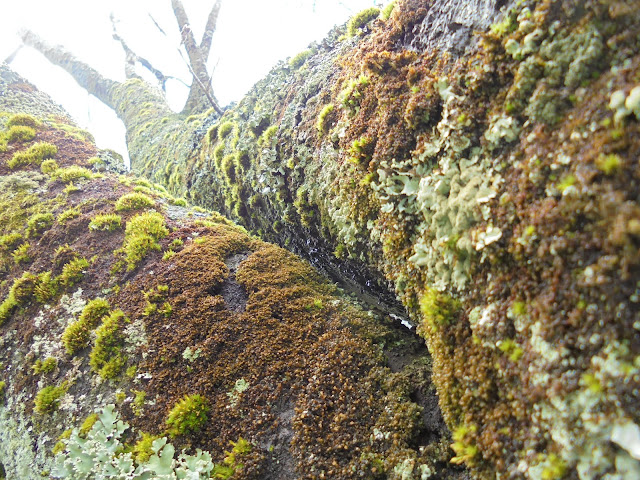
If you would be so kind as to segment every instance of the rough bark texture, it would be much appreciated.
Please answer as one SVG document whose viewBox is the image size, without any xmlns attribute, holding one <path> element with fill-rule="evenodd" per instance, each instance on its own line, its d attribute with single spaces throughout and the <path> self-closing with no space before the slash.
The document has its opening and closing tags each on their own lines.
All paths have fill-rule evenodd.
<svg viewBox="0 0 640 480">
<path fill-rule="evenodd" d="M 640 346 L 638 302 L 640 223 L 639 189 L 640 173 L 640 4 L 613 0 L 589 1 L 458 2 L 405 0 L 398 3 L 387 18 L 352 23 L 348 39 L 340 28 L 296 62 L 279 65 L 238 104 L 221 116 L 208 114 L 164 121 L 151 114 L 140 121 L 132 109 L 127 110 L 132 167 L 189 201 L 221 211 L 251 231 L 302 254 L 325 271 L 385 299 L 389 283 L 428 346 L 434 362 L 434 379 L 444 417 L 453 434 L 454 463 L 464 463 L 479 478 L 532 478 L 628 479 L 640 477 Z M 122 86 L 122 92 L 147 88 L 135 81 Z"/>
<path fill-rule="evenodd" d="M 97 151 L 87 133 L 80 131 L 50 99 L 4 66 L 0 66 L 0 387 L 0 471 L 2 477 L 25 480 L 44 478 L 86 479 L 91 478 L 145 479 L 210 478 L 276 479 L 313 478 L 405 478 L 426 472 L 457 479 L 469 478 L 463 469 L 449 463 L 448 433 L 438 409 L 435 391 L 430 381 L 431 361 L 419 338 L 400 328 L 384 313 L 364 309 L 292 253 L 252 237 L 219 214 L 191 208 L 148 180 L 104 170 L 110 155 Z"/>
</svg>

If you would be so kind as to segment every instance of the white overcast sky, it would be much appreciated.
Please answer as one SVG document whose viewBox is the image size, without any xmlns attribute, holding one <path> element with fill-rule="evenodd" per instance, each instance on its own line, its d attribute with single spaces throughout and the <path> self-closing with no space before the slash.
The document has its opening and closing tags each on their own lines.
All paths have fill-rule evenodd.
<svg viewBox="0 0 640 480">
<path fill-rule="evenodd" d="M 119 33 L 138 54 L 147 58 L 166 74 L 190 81 L 190 76 L 177 50 L 180 38 L 169 0 L 0 0 L 0 62 L 10 55 L 20 43 L 16 33 L 20 28 L 30 28 L 50 43 L 62 45 L 105 75 L 116 80 L 124 80 L 122 48 L 113 39 L 109 16 L 112 11 L 118 21 Z M 223 0 L 209 64 L 216 65 L 213 79 L 214 89 L 221 104 L 239 100 L 246 91 L 278 62 L 305 49 L 310 42 L 321 40 L 333 25 L 342 23 L 361 9 L 387 2 L 383 0 Z M 64 71 L 51 65 L 37 52 L 26 48 L 21 50 L 11 67 L 48 93 L 70 113 L 80 125 L 93 133 L 100 148 L 112 148 L 125 156 L 124 128 L 113 112 L 78 87 Z M 198 42 L 214 0 L 183 0 Z M 186 98 L 186 89 L 175 82 L 168 87 L 168 98 L 174 109 L 180 110 Z M 154 25 L 149 15 L 153 17 L 168 35 L 162 35 Z"/>
</svg>

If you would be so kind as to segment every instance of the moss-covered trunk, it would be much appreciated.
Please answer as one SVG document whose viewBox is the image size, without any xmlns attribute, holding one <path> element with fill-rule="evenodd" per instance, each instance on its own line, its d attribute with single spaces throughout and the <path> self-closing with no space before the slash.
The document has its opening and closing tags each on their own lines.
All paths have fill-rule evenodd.
<svg viewBox="0 0 640 480">
<path fill-rule="evenodd" d="M 155 115 L 129 133 L 133 168 L 193 203 L 221 211 L 251 231 L 301 253 L 330 274 L 383 297 L 389 281 L 434 357 L 434 377 L 445 419 L 454 433 L 455 462 L 464 463 L 481 477 L 522 478 L 634 478 L 640 475 L 640 447 L 638 297 L 640 226 L 639 183 L 640 123 L 640 6 L 636 1 L 522 1 L 495 12 L 503 2 L 462 2 L 404 0 L 378 18 L 366 14 L 350 25 L 350 38 L 335 30 L 307 56 L 277 67 L 240 102 L 221 117 L 204 114 L 184 119 L 182 125 Z"/>
</svg>

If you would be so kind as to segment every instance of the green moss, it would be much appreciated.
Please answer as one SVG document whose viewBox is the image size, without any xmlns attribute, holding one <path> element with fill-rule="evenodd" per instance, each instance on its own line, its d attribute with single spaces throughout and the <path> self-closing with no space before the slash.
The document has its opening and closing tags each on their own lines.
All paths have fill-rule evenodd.
<svg viewBox="0 0 640 480">
<path fill-rule="evenodd" d="M 73 184 L 75 183 L 71 182 L 69 184 L 68 183 L 64 189 L 63 188 L 64 193 L 69 194 L 80 191 L 80 188 Z"/>
<path fill-rule="evenodd" d="M 79 217 L 81 213 L 78 207 L 73 207 L 62 212 L 58 215 L 57 220 L 61 225 L 65 225 L 71 219 Z"/>
<path fill-rule="evenodd" d="M 56 161 L 52 159 L 47 159 L 49 160 L 44 160 L 41 165 L 41 172 L 44 174 L 50 175 L 54 173 L 55 171 L 59 169 L 59 165 Z"/>
<path fill-rule="evenodd" d="M 4 398 L 6 387 L 6 382 L 4 381 L 0 381 L 0 404 L 4 403 Z"/>
<path fill-rule="evenodd" d="M 89 229 L 95 231 L 106 231 L 111 232 L 122 228 L 122 219 L 120 215 L 116 214 L 99 214 L 92 218 L 89 224 Z"/>
<path fill-rule="evenodd" d="M 39 122 L 33 117 L 29 115 L 25 114 L 16 114 L 11 117 L 8 121 L 6 126 L 9 128 L 13 126 L 26 126 L 34 128 L 38 126 Z"/>
<path fill-rule="evenodd" d="M 28 219 L 27 224 L 26 237 L 37 237 L 41 235 L 44 231 L 50 228 L 54 221 L 54 217 L 52 213 L 38 213 L 33 215 Z"/>
<path fill-rule="evenodd" d="M 64 286 L 71 287 L 82 279 L 84 274 L 84 270 L 89 267 L 89 262 L 85 259 L 80 257 L 71 260 L 62 267 L 62 272 L 58 278 L 59 283 Z"/>
<path fill-rule="evenodd" d="M 9 143 L 22 143 L 30 141 L 35 138 L 36 132 L 34 128 L 27 126 L 14 125 L 16 126 L 11 126 L 6 135 L 6 141 Z"/>
<path fill-rule="evenodd" d="M 0 237 L 0 250 L 5 249 L 9 249 L 13 247 L 19 243 L 22 239 L 23 235 L 17 232 L 13 232 L 8 234 L 2 235 Z"/>
<path fill-rule="evenodd" d="M 79 429 L 79 433 L 83 438 L 87 435 L 94 425 L 99 419 L 99 415 L 96 413 L 92 413 L 85 419 Z"/>
<path fill-rule="evenodd" d="M 36 300 L 40 303 L 46 303 L 53 299 L 58 293 L 58 279 L 52 278 L 52 273 L 48 271 L 39 274 L 37 283 L 34 289 L 34 295 Z"/>
<path fill-rule="evenodd" d="M 188 205 L 188 203 L 186 199 L 182 198 L 174 198 L 170 200 L 170 203 L 175 206 L 183 207 L 187 207 Z"/>
<path fill-rule="evenodd" d="M 557 186 L 558 190 L 562 193 L 564 193 L 567 189 L 575 184 L 577 180 L 575 176 L 574 176 L 570 174 L 566 176 L 565 176 L 562 180 Z"/>
<path fill-rule="evenodd" d="M 218 130 L 219 124 L 218 126 L 217 124 L 210 127 L 207 132 L 207 137 L 209 144 L 213 144 L 217 141 L 218 137 Z"/>
<path fill-rule="evenodd" d="M 317 120 L 316 127 L 320 135 L 326 134 L 329 130 L 330 125 L 329 122 L 329 117 L 334 110 L 334 104 L 326 104 L 320 112 Z"/>
<path fill-rule="evenodd" d="M 308 49 L 299 53 L 289 60 L 289 65 L 294 69 L 299 69 L 307 60 L 313 53 L 313 50 Z"/>
<path fill-rule="evenodd" d="M 39 359 L 35 362 L 32 368 L 35 374 L 47 374 L 53 372 L 57 366 L 58 363 L 56 358 L 52 357 L 48 357 L 43 361 Z"/>
<path fill-rule="evenodd" d="M 220 139 L 225 139 L 233 130 L 235 126 L 233 122 L 228 121 L 221 124 L 218 128 L 218 132 L 217 134 Z"/>
<path fill-rule="evenodd" d="M 35 410 L 39 413 L 44 414 L 53 412 L 58 408 L 60 399 L 66 392 L 68 387 L 65 382 L 62 386 L 48 386 L 41 389 L 37 394 L 35 400 Z"/>
<path fill-rule="evenodd" d="M 127 271 L 132 271 L 147 254 L 150 250 L 160 250 L 160 246 L 158 240 L 165 237 L 169 232 L 165 225 L 164 218 L 159 212 L 147 212 L 133 217 L 127 224 L 125 230 L 125 239 L 122 248 L 115 253 L 124 255 L 124 260 L 127 266 Z"/>
<path fill-rule="evenodd" d="M 143 432 L 140 439 L 138 441 L 132 448 L 132 453 L 136 463 L 141 464 L 146 463 L 154 452 L 152 446 L 153 442 L 162 437 L 149 434 Z"/>
<path fill-rule="evenodd" d="M 453 430 L 452 437 L 454 441 L 451 447 L 457 455 L 450 460 L 451 463 L 458 464 L 466 463 L 468 465 L 473 465 L 475 460 L 479 453 L 479 449 L 475 444 L 475 438 L 477 430 L 476 425 L 461 425 Z"/>
<path fill-rule="evenodd" d="M 461 307 L 460 301 L 454 299 L 446 294 L 430 288 L 424 294 L 420 301 L 420 307 L 423 321 L 434 327 L 445 326 L 450 324 L 455 318 Z"/>
<path fill-rule="evenodd" d="M 278 130 L 278 125 L 272 125 L 263 132 L 258 141 L 259 146 L 265 146 L 270 145 L 272 140 L 275 136 Z"/>
<path fill-rule="evenodd" d="M 184 435 L 199 431 L 208 420 L 209 407 L 207 399 L 200 395 L 197 394 L 193 395 L 185 395 L 170 411 L 166 421 L 167 429 L 168 433 L 173 437 L 180 435 Z"/>
<path fill-rule="evenodd" d="M 502 37 L 508 34 L 513 32 L 517 29 L 518 25 L 517 18 L 517 14 L 515 10 L 510 10 L 505 16 L 502 21 L 494 24 L 490 27 L 492 33 L 498 37 Z"/>
<path fill-rule="evenodd" d="M 12 252 L 12 256 L 16 264 L 25 263 L 30 262 L 30 257 L 28 251 L 30 247 L 30 243 L 26 242 L 18 247 Z"/>
<path fill-rule="evenodd" d="M 372 142 L 371 138 L 367 137 L 361 137 L 361 138 L 354 140 L 352 144 L 348 150 L 349 155 L 348 160 L 352 163 L 359 165 L 364 163 L 368 163 L 371 158 L 372 153 Z"/>
<path fill-rule="evenodd" d="M 124 338 L 120 331 L 123 324 L 128 321 L 121 309 L 113 312 L 107 317 L 104 318 L 102 324 L 95 331 L 96 336 L 94 346 L 90 354 L 90 365 L 93 371 L 99 374 L 102 378 L 109 379 L 113 379 L 117 377 L 127 361 L 123 352 Z"/>
<path fill-rule="evenodd" d="M 349 80 L 344 88 L 338 95 L 338 99 L 343 108 L 352 116 L 359 110 L 360 104 L 364 90 L 369 84 L 369 77 L 365 75 L 361 75 L 356 79 Z"/>
<path fill-rule="evenodd" d="M 512 339 L 507 339 L 499 342 L 497 346 L 499 350 L 508 355 L 511 361 L 516 362 L 521 358 L 524 352 L 522 348 Z"/>
<path fill-rule="evenodd" d="M 396 5 L 396 0 L 392 0 L 388 5 L 383 8 L 380 15 L 382 19 L 386 21 L 390 18 L 391 14 L 394 9 Z"/>
<path fill-rule="evenodd" d="M 66 351 L 68 355 L 73 355 L 88 346 L 90 339 L 90 332 L 97 327 L 110 312 L 110 305 L 104 298 L 96 298 L 87 303 L 82 312 L 78 320 L 68 325 L 62 335 L 61 339 Z"/>
<path fill-rule="evenodd" d="M 59 168 L 52 173 L 52 178 L 58 179 L 65 183 L 70 183 L 82 179 L 89 179 L 93 178 L 93 174 L 89 169 L 75 165 L 71 165 L 73 166 Z"/>
<path fill-rule="evenodd" d="M 142 193 L 136 192 L 132 192 L 134 193 L 129 193 L 122 196 L 116 201 L 115 207 L 116 211 L 126 211 L 144 209 L 151 208 L 155 206 L 155 201 L 150 197 Z"/>
<path fill-rule="evenodd" d="M 352 17 L 349 21 L 347 25 L 347 36 L 352 37 L 360 33 L 360 31 L 366 27 L 370 22 L 379 17 L 380 13 L 380 9 L 373 7 L 362 10 L 358 13 Z"/>
<path fill-rule="evenodd" d="M 224 152 L 226 147 L 224 142 L 220 143 L 214 148 L 213 153 L 214 159 L 217 165 L 219 166 L 221 162 L 224 155 Z"/>
<path fill-rule="evenodd" d="M 40 165 L 43 160 L 51 158 L 56 155 L 58 150 L 56 146 L 45 142 L 37 143 L 29 147 L 26 151 L 16 152 L 13 156 L 11 160 L 7 163 L 9 167 L 13 169 L 20 166 L 31 165 Z"/>
<path fill-rule="evenodd" d="M 141 390 L 135 390 L 131 391 L 135 394 L 135 396 L 132 402 L 132 408 L 136 416 L 140 416 L 142 415 L 145 402 L 146 398 L 146 392 Z"/>
<path fill-rule="evenodd" d="M 565 462 L 559 457 L 555 454 L 550 454 L 546 460 L 546 465 L 542 472 L 541 477 L 542 480 L 558 480 L 564 477 L 567 471 L 567 467 Z"/>
<path fill-rule="evenodd" d="M 606 175 L 612 175 L 620 171 L 622 164 L 622 160 L 620 156 L 616 154 L 610 154 L 606 155 L 602 154 L 595 160 L 596 167 Z"/>
<path fill-rule="evenodd" d="M 213 478 L 222 479 L 224 480 L 232 478 L 237 472 L 243 469 L 244 465 L 240 461 L 240 457 L 246 455 L 251 452 L 251 444 L 241 437 L 240 437 L 237 442 L 230 442 L 233 448 L 230 452 L 227 452 L 222 464 L 214 466 L 212 473 Z"/>
<path fill-rule="evenodd" d="M 236 170 L 235 155 L 227 155 L 222 159 L 221 166 L 222 170 L 224 173 L 226 178 L 229 183 L 236 183 Z"/>
</svg>

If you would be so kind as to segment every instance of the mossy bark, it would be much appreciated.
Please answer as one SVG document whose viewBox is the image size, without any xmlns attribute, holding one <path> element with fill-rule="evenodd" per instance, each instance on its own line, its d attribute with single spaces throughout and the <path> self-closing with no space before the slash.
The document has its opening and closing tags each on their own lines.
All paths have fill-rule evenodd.
<svg viewBox="0 0 640 480">
<path fill-rule="evenodd" d="M 138 129 L 128 135 L 133 168 L 180 196 L 224 213 L 249 230 L 300 253 L 335 277 L 384 298 L 389 282 L 434 356 L 434 377 L 445 419 L 454 432 L 455 459 L 483 478 L 597 478 L 605 473 L 621 479 L 640 475 L 636 440 L 625 434 L 639 431 L 640 352 L 637 281 L 640 277 L 639 172 L 640 11 L 637 2 L 599 1 L 527 1 L 510 3 L 496 16 L 500 2 L 431 2 L 400 0 L 387 20 L 375 19 L 351 39 L 340 39 L 341 30 L 332 32 L 300 66 L 279 65 L 224 116 L 172 117 L 141 122 L 131 119 Z"/>
</svg>

